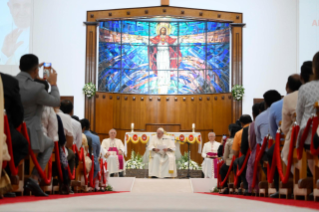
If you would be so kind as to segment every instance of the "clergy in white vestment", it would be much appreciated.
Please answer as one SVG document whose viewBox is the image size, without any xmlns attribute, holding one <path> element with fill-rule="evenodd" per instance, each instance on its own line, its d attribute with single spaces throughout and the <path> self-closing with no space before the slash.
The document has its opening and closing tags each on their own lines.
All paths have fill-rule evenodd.
<svg viewBox="0 0 319 212">
<path fill-rule="evenodd" d="M 125 148 L 122 141 L 121 140 L 116 138 L 117 133 L 115 129 L 110 129 L 109 134 L 110 138 L 105 139 L 102 141 L 101 150 L 101 154 L 103 157 L 107 162 L 107 169 L 110 175 L 114 177 L 114 174 L 119 173 L 119 176 L 122 177 L 124 176 L 125 168 L 125 163 L 124 156 Z"/>
<path fill-rule="evenodd" d="M 210 132 L 208 135 L 209 141 L 205 143 L 202 152 L 202 156 L 204 159 L 203 163 L 202 164 L 202 170 L 204 174 L 205 178 L 217 178 L 216 170 L 217 158 L 217 152 L 220 145 L 220 143 L 214 140 L 216 136 L 214 132 Z"/>
<path fill-rule="evenodd" d="M 169 177 L 176 177 L 177 175 L 176 163 L 175 154 L 175 149 L 176 149 L 174 140 L 172 140 L 170 136 L 164 134 L 164 129 L 160 127 L 157 131 L 157 135 L 151 137 L 148 149 L 150 151 L 149 158 L 149 176 L 152 177 L 164 178 Z"/>
</svg>

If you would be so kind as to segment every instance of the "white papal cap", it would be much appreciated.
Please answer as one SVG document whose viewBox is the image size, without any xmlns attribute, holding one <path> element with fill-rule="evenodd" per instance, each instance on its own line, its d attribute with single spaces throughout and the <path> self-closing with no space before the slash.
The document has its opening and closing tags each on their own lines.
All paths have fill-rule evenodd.
<svg viewBox="0 0 319 212">
<path fill-rule="evenodd" d="M 166 131 L 162 128 L 158 128 L 158 130 L 164 133 Z"/>
</svg>

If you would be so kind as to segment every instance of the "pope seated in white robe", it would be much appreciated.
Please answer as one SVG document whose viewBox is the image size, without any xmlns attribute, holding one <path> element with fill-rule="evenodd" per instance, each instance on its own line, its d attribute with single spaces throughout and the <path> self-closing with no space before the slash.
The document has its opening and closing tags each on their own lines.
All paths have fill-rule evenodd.
<svg viewBox="0 0 319 212">
<path fill-rule="evenodd" d="M 216 165 L 217 161 L 214 164 L 214 160 L 217 160 L 217 155 L 218 149 L 220 145 L 221 144 L 214 140 L 216 136 L 214 132 L 210 132 L 208 135 L 209 141 L 205 143 L 202 152 L 202 156 L 204 159 L 204 160 L 202 164 L 202 170 L 204 174 L 205 178 L 217 178 L 217 176 L 215 176 L 214 169 L 218 167 L 213 166 Z"/>
<path fill-rule="evenodd" d="M 174 152 L 176 147 L 175 146 L 175 141 L 170 137 L 172 136 L 164 135 L 164 129 L 160 127 L 157 131 L 157 135 L 151 137 L 148 149 L 150 151 L 149 160 L 149 176 L 152 177 L 163 178 L 172 177 L 176 177 L 177 175 L 176 163 L 175 154 Z"/>
<path fill-rule="evenodd" d="M 111 177 L 115 175 L 113 174 L 119 173 L 119 176 L 122 177 L 124 176 L 125 168 L 125 163 L 124 156 L 125 148 L 122 141 L 119 139 L 115 138 L 117 134 L 116 130 L 112 128 L 109 132 L 109 134 L 110 138 L 104 139 L 102 142 L 101 148 L 101 152 L 102 156 L 106 159 L 107 163 L 107 169 Z"/>
</svg>

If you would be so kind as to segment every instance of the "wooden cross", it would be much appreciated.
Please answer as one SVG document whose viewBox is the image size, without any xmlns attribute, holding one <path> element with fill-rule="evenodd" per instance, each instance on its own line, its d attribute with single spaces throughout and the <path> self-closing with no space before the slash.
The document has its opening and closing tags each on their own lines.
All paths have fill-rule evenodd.
<svg viewBox="0 0 319 212">
<path fill-rule="evenodd" d="M 169 6 L 169 0 L 161 0 L 161 6 Z"/>
</svg>

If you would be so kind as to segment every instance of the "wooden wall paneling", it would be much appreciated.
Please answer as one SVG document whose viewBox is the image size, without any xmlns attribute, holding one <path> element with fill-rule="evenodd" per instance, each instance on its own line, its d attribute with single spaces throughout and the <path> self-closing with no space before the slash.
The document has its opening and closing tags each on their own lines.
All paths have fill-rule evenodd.
<svg viewBox="0 0 319 212">
<path fill-rule="evenodd" d="M 87 25 L 86 34 L 87 39 L 86 46 L 86 56 L 85 79 L 85 83 L 87 83 L 91 82 L 95 84 L 96 84 L 96 41 L 97 43 L 96 36 L 96 25 Z M 95 120 L 94 122 L 95 114 L 95 99 L 94 97 L 89 99 L 90 98 L 85 97 L 85 118 L 86 118 L 90 121 L 92 130 L 95 130 Z"/>
<path fill-rule="evenodd" d="M 237 85 L 242 85 L 242 27 L 245 25 L 231 25 L 232 27 L 232 56 L 232 83 L 231 81 L 232 86 Z M 232 114 L 232 121 L 234 122 L 238 119 L 242 113 L 242 101 L 235 101 L 234 99 L 232 106 L 233 107 Z"/>
<path fill-rule="evenodd" d="M 93 11 L 87 11 L 87 22 L 93 22 L 97 20 L 101 20 L 123 18 L 146 17 L 163 16 L 173 16 L 189 18 L 219 21 L 222 22 L 238 23 L 242 23 L 242 13 L 226 12 L 222 11 L 218 11 L 198 9 L 185 8 L 181 7 L 160 6 L 158 7 L 134 8 L 118 9 L 113 10 Z M 145 13 L 147 10 L 147 14 Z"/>
<path fill-rule="evenodd" d="M 113 128 L 113 124 L 114 108 L 113 102 L 115 101 L 112 94 L 104 93 L 97 93 L 96 95 L 95 120 L 95 132 L 100 133 L 108 133 L 111 128 Z M 110 99 L 110 96 L 112 96 L 112 99 Z"/>
</svg>

